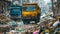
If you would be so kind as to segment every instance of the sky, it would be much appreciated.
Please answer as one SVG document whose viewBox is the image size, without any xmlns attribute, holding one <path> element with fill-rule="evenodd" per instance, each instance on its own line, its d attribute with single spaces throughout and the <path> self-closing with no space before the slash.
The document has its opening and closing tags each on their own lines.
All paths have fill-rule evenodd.
<svg viewBox="0 0 60 34">
<path fill-rule="evenodd" d="M 45 0 L 43 1 L 50 2 L 50 0 L 49 0 Z"/>
</svg>

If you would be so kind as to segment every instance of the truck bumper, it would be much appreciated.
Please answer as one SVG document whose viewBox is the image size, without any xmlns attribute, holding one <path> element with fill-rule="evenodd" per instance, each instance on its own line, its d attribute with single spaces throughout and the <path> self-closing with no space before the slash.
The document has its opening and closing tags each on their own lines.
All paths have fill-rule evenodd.
<svg viewBox="0 0 60 34">
<path fill-rule="evenodd" d="M 34 16 L 36 17 L 22 17 L 22 19 L 27 19 L 31 20 L 32 19 L 36 19 L 38 17 Z"/>
</svg>

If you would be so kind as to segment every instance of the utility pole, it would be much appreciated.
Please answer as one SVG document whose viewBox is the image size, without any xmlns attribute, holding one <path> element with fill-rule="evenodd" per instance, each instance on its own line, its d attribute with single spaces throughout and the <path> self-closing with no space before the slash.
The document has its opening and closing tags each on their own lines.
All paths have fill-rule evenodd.
<svg viewBox="0 0 60 34">
<path fill-rule="evenodd" d="M 52 4 L 52 10 L 55 15 L 54 8 L 53 0 L 51 0 Z"/>
</svg>

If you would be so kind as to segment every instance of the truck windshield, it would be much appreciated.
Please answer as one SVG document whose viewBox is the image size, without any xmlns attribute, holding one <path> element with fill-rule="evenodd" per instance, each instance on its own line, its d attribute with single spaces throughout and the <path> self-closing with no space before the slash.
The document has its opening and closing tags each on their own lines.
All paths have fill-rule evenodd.
<svg viewBox="0 0 60 34">
<path fill-rule="evenodd" d="M 36 10 L 36 7 L 34 6 L 25 6 L 24 8 L 23 6 L 23 11 L 32 11 Z"/>
</svg>

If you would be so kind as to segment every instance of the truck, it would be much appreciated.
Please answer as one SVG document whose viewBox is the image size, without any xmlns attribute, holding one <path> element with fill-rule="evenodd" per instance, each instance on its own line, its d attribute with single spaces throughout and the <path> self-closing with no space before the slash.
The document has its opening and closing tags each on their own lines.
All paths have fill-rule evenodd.
<svg viewBox="0 0 60 34">
<path fill-rule="evenodd" d="M 22 4 L 22 20 L 24 24 L 32 24 L 30 23 L 37 24 L 40 20 L 41 10 L 37 4 L 38 3 L 32 3 L 30 4 Z"/>
<path fill-rule="evenodd" d="M 22 6 L 16 5 L 11 5 L 10 7 L 10 11 L 9 15 L 10 13 L 10 18 L 15 21 L 20 20 L 22 11 Z"/>
</svg>

